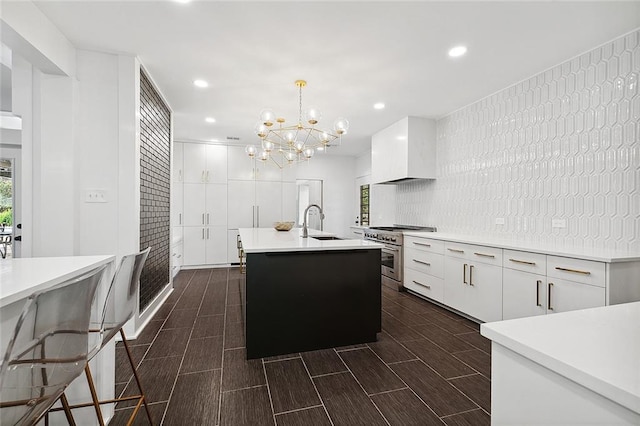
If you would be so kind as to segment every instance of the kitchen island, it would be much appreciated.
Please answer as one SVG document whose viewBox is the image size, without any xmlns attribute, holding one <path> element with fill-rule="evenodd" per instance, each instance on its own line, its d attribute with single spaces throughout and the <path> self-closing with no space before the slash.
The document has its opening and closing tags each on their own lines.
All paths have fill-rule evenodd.
<svg viewBox="0 0 640 426">
<path fill-rule="evenodd" d="M 239 230 L 243 249 L 246 254 L 246 292 L 244 301 L 245 330 L 247 358 L 257 358 L 376 341 L 376 335 L 381 329 L 381 244 L 360 240 L 332 239 L 332 234 L 309 230 L 309 238 L 302 238 L 302 230 L 297 228 L 282 233 L 270 228 L 248 228 Z"/>
<path fill-rule="evenodd" d="M 629 303 L 542 316 L 481 324 L 481 334 L 492 340 L 492 398 L 491 407 L 492 425 L 539 424 L 640 425 L 640 318 L 640 302 Z"/>
</svg>

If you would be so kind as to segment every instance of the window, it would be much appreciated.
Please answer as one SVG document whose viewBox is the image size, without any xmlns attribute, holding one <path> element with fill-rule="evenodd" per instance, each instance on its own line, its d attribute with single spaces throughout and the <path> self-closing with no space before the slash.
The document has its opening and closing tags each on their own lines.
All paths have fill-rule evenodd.
<svg viewBox="0 0 640 426">
<path fill-rule="evenodd" d="M 360 217 L 361 219 L 360 224 L 363 226 L 369 226 L 369 193 L 370 187 L 367 183 L 367 185 L 360 185 Z"/>
</svg>

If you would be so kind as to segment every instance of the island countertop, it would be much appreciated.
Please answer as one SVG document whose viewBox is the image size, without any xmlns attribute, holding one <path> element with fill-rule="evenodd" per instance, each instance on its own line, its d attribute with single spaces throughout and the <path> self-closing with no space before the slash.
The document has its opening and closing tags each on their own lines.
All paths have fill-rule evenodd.
<svg viewBox="0 0 640 426">
<path fill-rule="evenodd" d="M 635 302 L 603 307 L 483 324 L 481 326 L 481 334 L 495 342 L 570 380 L 583 386 L 635 412 L 640 414 L 640 319 L 640 302 Z"/>
<path fill-rule="evenodd" d="M 309 229 L 309 238 L 302 238 L 302 228 L 294 228 L 289 231 L 277 231 L 272 228 L 241 228 L 239 231 L 243 249 L 245 253 L 280 252 L 303 251 L 351 250 L 362 249 L 378 249 L 383 247 L 383 245 L 375 242 L 359 239 L 319 240 L 312 238 L 314 236 L 324 236 L 328 237 L 335 236 L 335 234 Z"/>
</svg>

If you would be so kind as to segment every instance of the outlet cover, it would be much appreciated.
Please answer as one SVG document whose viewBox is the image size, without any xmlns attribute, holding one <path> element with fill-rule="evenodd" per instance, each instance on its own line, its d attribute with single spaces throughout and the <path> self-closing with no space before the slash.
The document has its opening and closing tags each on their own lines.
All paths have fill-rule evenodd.
<svg viewBox="0 0 640 426">
<path fill-rule="evenodd" d="M 107 191 L 105 190 L 86 190 L 85 193 L 84 201 L 87 203 L 106 203 L 107 201 Z"/>
<path fill-rule="evenodd" d="M 501 217 L 495 219 L 495 224 L 498 225 L 504 225 L 505 223 L 505 219 Z"/>
<path fill-rule="evenodd" d="M 566 228 L 566 219 L 552 219 L 552 228 Z"/>
</svg>

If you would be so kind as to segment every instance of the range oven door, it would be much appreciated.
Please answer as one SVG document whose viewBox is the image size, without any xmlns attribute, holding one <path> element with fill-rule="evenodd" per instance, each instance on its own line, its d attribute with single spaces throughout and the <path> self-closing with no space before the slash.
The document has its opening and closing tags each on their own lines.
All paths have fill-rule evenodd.
<svg viewBox="0 0 640 426">
<path fill-rule="evenodd" d="M 381 257 L 382 275 L 393 279 L 397 281 L 401 281 L 401 274 L 402 270 L 401 259 L 401 252 L 402 248 L 399 246 L 385 245 L 385 247 L 381 249 Z"/>
</svg>

